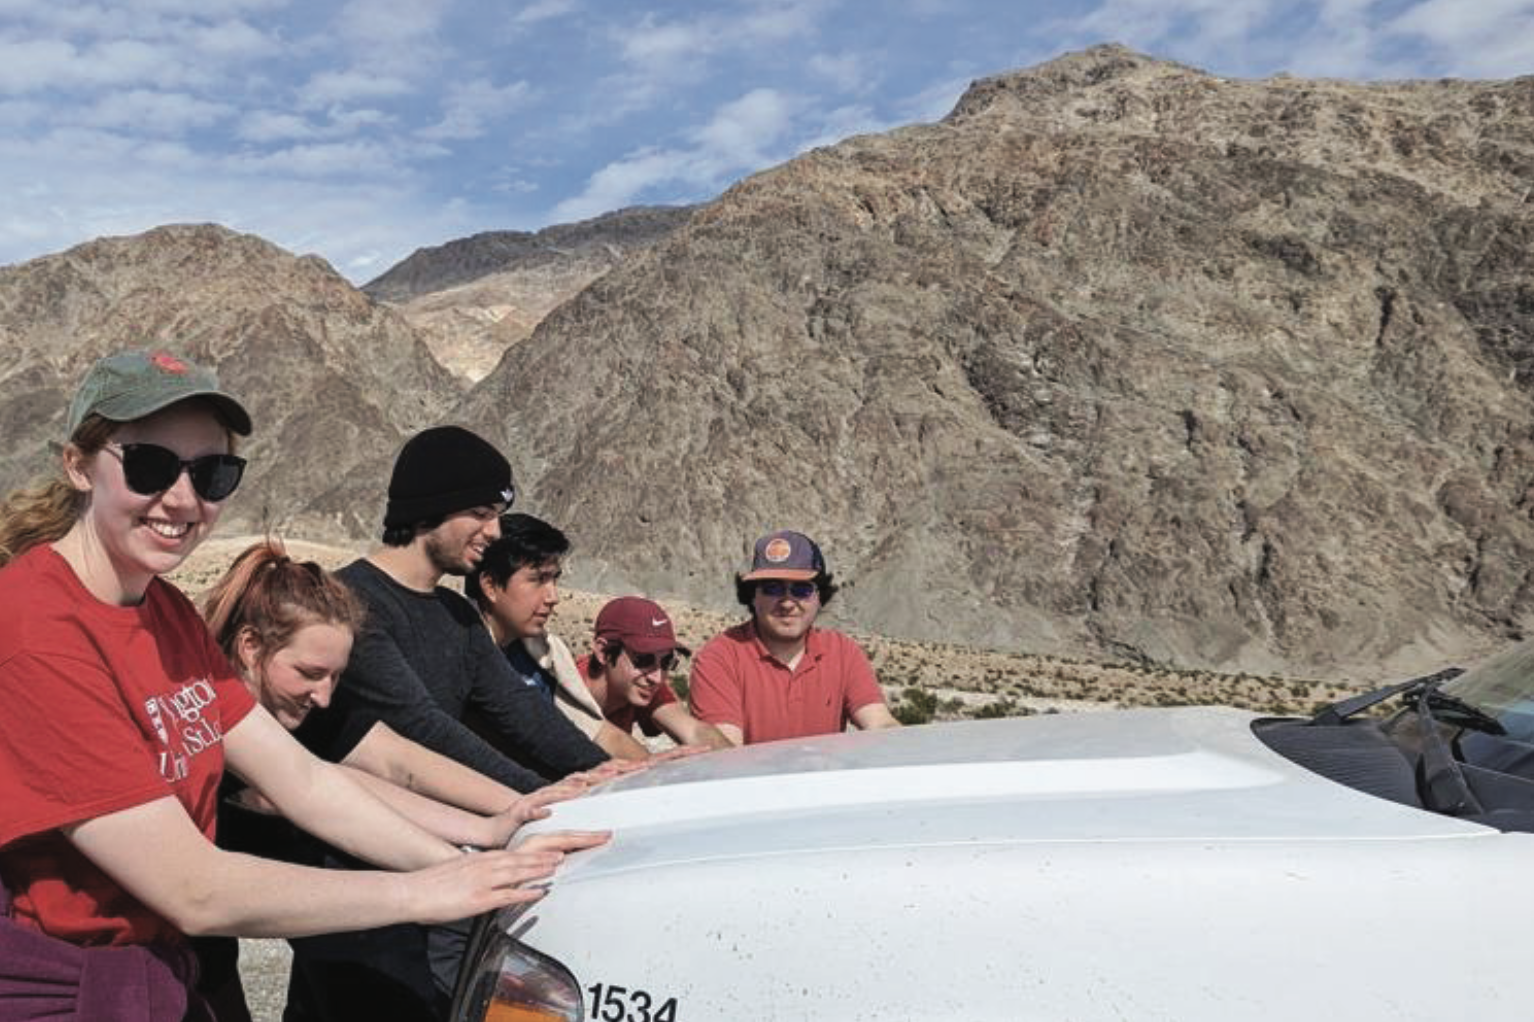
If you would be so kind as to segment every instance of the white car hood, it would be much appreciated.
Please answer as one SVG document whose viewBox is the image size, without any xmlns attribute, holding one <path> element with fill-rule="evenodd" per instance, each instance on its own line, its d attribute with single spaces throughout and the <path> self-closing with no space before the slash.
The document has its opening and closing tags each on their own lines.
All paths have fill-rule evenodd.
<svg viewBox="0 0 1534 1022">
<path fill-rule="evenodd" d="M 936 725 L 763 744 L 665 764 L 612 783 L 596 794 L 556 806 L 552 818 L 535 829 L 611 828 L 617 836 L 610 846 L 577 857 L 561 873 L 564 880 L 696 860 L 803 853 L 845 847 L 1082 842 L 1383 841 L 1494 836 L 1495 830 L 1365 795 L 1298 767 L 1265 747 L 1251 732 L 1252 714 L 1231 709 L 1187 708 L 1086 713 Z"/>
</svg>

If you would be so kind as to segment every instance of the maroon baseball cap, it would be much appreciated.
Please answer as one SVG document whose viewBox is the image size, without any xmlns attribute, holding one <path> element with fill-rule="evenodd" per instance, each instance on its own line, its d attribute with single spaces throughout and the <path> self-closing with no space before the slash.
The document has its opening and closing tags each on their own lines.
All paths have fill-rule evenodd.
<svg viewBox="0 0 1534 1022">
<path fill-rule="evenodd" d="M 600 610 L 595 622 L 595 634 L 598 639 L 616 640 L 627 650 L 634 653 L 661 653 L 675 649 L 689 656 L 691 651 L 677 642 L 670 617 L 656 602 L 637 596 L 627 596 L 612 599 Z"/>
<path fill-rule="evenodd" d="M 749 571 L 741 577 L 742 582 L 766 579 L 781 579 L 794 581 L 813 580 L 825 572 L 825 561 L 817 544 L 802 533 L 780 529 L 756 540 L 752 565 Z"/>
</svg>

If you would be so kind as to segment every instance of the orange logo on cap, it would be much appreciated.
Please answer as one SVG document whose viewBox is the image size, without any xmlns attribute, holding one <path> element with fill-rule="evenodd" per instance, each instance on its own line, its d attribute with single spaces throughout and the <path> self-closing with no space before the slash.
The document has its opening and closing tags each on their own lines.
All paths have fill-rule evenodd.
<svg viewBox="0 0 1534 1022">
<path fill-rule="evenodd" d="M 763 555 L 766 560 L 773 563 L 781 563 L 790 557 L 792 550 L 791 544 L 786 539 L 779 537 L 772 540 L 764 547 Z"/>
<path fill-rule="evenodd" d="M 151 354 L 149 359 L 150 363 L 161 371 L 177 375 L 185 375 L 188 371 L 187 365 L 175 356 L 162 352 Z"/>
</svg>

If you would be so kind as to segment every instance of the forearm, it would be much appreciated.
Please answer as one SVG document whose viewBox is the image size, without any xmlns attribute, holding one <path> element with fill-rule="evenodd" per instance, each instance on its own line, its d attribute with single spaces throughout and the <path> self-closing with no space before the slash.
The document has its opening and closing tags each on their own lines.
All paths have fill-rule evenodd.
<svg viewBox="0 0 1534 1022">
<path fill-rule="evenodd" d="M 315 869 L 224 851 L 209 843 L 176 799 L 166 796 L 148 803 L 97 817 L 62 830 L 78 850 L 133 896 L 188 935 L 291 936 L 370 928 L 406 921 L 431 923 L 463 918 L 509 904 L 537 899 L 539 892 L 523 885 L 549 875 L 564 850 L 590 846 L 603 835 L 544 835 L 549 842 L 545 851 L 521 853 L 493 852 L 470 856 L 456 855 L 441 866 L 409 874 Z"/>
<path fill-rule="evenodd" d="M 652 718 L 671 738 L 681 745 L 701 746 L 711 749 L 725 749 L 736 745 L 715 726 L 700 720 L 687 711 L 680 703 L 673 703 L 655 710 Z"/>
<path fill-rule="evenodd" d="M 895 728 L 902 726 L 883 701 L 864 705 L 852 712 L 851 717 L 853 724 L 858 728 L 864 730 Z"/>
<path fill-rule="evenodd" d="M 596 745 L 613 758 L 629 760 L 644 760 L 650 757 L 649 750 L 631 735 L 620 730 L 609 722 L 603 722 L 593 739 Z"/>
<path fill-rule="evenodd" d="M 343 761 L 344 765 L 363 771 L 433 800 L 477 814 L 490 815 L 503 811 L 520 797 L 516 790 L 398 734 L 384 724 L 377 724 Z"/>
<path fill-rule="evenodd" d="M 595 767 L 610 757 L 588 738 L 539 691 L 520 682 L 500 651 L 489 639 L 487 633 L 484 644 L 485 653 L 471 698 L 475 707 L 493 730 L 492 743 L 504 751 L 515 750 L 517 756 L 546 767 L 554 779 Z"/>
<path fill-rule="evenodd" d="M 414 792 L 367 772 L 344 766 L 353 780 L 396 813 L 437 838 L 455 845 L 489 846 L 496 842 L 491 821 L 484 816 L 474 814 Z"/>
<path fill-rule="evenodd" d="M 329 870 L 306 867 L 215 849 L 218 858 L 208 866 L 210 875 L 204 883 L 190 882 L 173 909 L 172 923 L 189 936 L 220 935 L 251 937 L 296 937 L 343 930 L 368 929 L 409 920 L 415 915 L 408 906 L 406 874 L 377 871 Z"/>
<path fill-rule="evenodd" d="M 313 757 L 259 707 L 224 737 L 227 766 L 259 791 L 292 823 L 353 855 L 386 868 L 408 870 L 447 861 L 458 853 L 453 847 L 407 821 L 355 782 L 346 770 Z"/>
</svg>

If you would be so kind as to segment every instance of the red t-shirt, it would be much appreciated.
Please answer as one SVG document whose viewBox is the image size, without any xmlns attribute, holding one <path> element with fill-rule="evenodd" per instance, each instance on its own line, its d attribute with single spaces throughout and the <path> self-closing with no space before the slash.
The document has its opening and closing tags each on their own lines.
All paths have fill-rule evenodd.
<svg viewBox="0 0 1534 1022">
<path fill-rule="evenodd" d="M 605 713 L 605 719 L 620 731 L 630 734 L 636 722 L 645 735 L 652 737 L 659 736 L 664 730 L 654 721 L 654 711 L 667 705 L 680 702 L 668 682 L 662 681 L 648 705 L 638 708 L 627 702 L 612 713 Z M 587 654 L 578 658 L 576 663 L 582 679 L 589 684 L 591 677 L 589 670 L 591 655 Z"/>
<path fill-rule="evenodd" d="M 692 711 L 699 719 L 712 724 L 730 724 L 741 729 L 746 744 L 845 731 L 854 710 L 884 700 L 869 660 L 855 641 L 838 632 L 812 628 L 806 637 L 806 648 L 792 671 L 773 656 L 758 639 L 753 622 L 747 621 L 708 640 L 695 657 L 689 683 Z"/>
<path fill-rule="evenodd" d="M 99 870 L 64 837 L 59 828 L 173 795 L 211 842 L 214 836 L 217 789 L 223 766 L 222 738 L 254 705 L 188 599 L 171 584 L 155 578 L 139 606 L 105 605 L 90 594 L 63 558 L 46 544 L 35 547 L 0 570 L 0 871 L 12 895 L 16 921 L 80 945 L 145 943 L 174 937 L 178 931 Z"/>
</svg>

